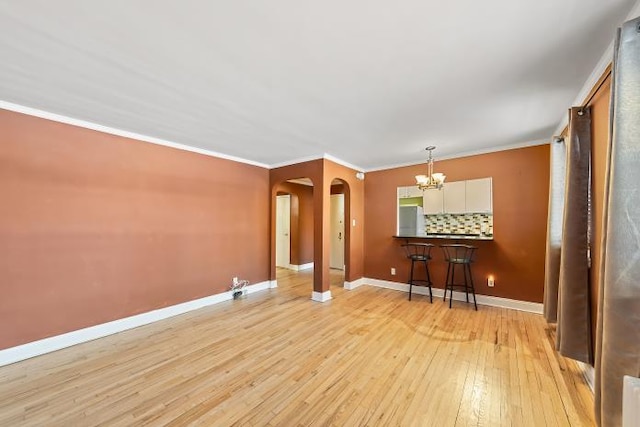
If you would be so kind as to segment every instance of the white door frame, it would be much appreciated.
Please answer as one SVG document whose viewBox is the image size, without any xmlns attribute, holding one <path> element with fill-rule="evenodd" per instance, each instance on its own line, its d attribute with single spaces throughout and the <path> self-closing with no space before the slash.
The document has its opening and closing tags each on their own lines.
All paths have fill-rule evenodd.
<svg viewBox="0 0 640 427">
<path fill-rule="evenodd" d="M 278 267 L 291 268 L 290 261 L 290 201 L 291 197 L 288 195 L 280 195 L 276 196 L 276 244 L 275 248 L 276 252 L 276 266 Z"/>
<path fill-rule="evenodd" d="M 331 203 L 330 211 L 331 235 L 330 268 L 334 269 L 345 270 L 345 259 L 344 255 L 345 251 L 345 201 L 344 194 L 333 194 L 330 199 Z"/>
</svg>

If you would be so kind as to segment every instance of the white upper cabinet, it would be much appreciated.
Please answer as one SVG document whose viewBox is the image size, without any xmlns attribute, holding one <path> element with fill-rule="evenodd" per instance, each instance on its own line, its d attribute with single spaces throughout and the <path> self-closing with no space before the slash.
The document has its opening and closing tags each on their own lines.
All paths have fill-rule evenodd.
<svg viewBox="0 0 640 427">
<path fill-rule="evenodd" d="M 400 205 L 400 199 L 422 197 L 422 204 L 425 215 L 452 214 L 479 213 L 493 213 L 492 194 L 492 177 L 462 181 L 446 182 L 441 190 L 435 189 L 427 189 L 423 191 L 416 186 L 397 187 L 398 199 Z"/>
<path fill-rule="evenodd" d="M 424 190 L 423 197 L 423 204 L 424 214 L 442 214 L 444 210 L 444 190 L 432 189 Z"/>
<path fill-rule="evenodd" d="M 445 213 L 466 213 L 466 188 L 465 181 L 457 181 L 453 182 L 445 183 L 443 188 L 444 210 Z"/>
<path fill-rule="evenodd" d="M 465 195 L 466 203 L 465 211 L 468 213 L 492 213 L 492 179 L 490 176 L 489 178 L 485 178 L 466 181 L 466 197 Z"/>
<path fill-rule="evenodd" d="M 421 190 L 416 186 L 411 186 L 406 188 L 408 188 L 407 194 L 408 192 L 408 197 L 412 197 L 410 198 L 417 197 L 422 197 L 423 195 L 423 191 Z"/>
<path fill-rule="evenodd" d="M 398 187 L 398 197 L 401 198 L 407 198 L 422 197 L 423 195 L 422 190 L 421 190 L 416 186 L 408 186 L 404 187 Z"/>
</svg>

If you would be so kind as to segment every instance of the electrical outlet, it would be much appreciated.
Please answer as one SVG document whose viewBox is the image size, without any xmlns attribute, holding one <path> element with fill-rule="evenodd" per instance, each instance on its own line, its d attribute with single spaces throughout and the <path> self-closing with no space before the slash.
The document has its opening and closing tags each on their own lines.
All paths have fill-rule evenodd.
<svg viewBox="0 0 640 427">
<path fill-rule="evenodd" d="M 391 275 L 396 275 L 396 269 L 392 267 L 391 270 Z"/>
<path fill-rule="evenodd" d="M 495 281 L 493 276 L 489 276 L 488 279 L 488 287 L 494 287 L 495 285 Z"/>
</svg>

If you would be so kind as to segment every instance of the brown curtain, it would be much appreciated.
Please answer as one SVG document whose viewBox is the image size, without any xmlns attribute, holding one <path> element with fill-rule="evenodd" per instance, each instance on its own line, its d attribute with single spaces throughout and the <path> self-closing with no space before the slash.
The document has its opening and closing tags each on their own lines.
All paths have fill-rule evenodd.
<svg viewBox="0 0 640 427">
<path fill-rule="evenodd" d="M 550 180 L 547 236 L 545 266 L 544 305 L 544 317 L 548 322 L 555 323 L 557 319 L 558 298 L 563 218 L 564 206 L 566 163 L 565 142 L 564 137 L 557 137 L 551 142 L 550 151 Z"/>
<path fill-rule="evenodd" d="M 588 235 L 590 230 L 589 221 L 591 146 L 591 118 L 590 109 L 586 107 L 574 107 L 570 109 L 569 138 L 567 149 L 565 200 L 560 262 L 557 335 L 557 348 L 562 355 L 587 363 L 593 363 L 589 282 Z"/>
<path fill-rule="evenodd" d="M 598 325 L 597 332 L 597 350 L 595 391 L 596 415 L 599 426 L 621 426 L 623 375 L 640 376 L 640 17 L 624 24 L 617 38 L 614 56 L 611 107 L 611 131 L 605 195 L 605 206 L 602 244 L 603 249 L 601 269 Z"/>
</svg>

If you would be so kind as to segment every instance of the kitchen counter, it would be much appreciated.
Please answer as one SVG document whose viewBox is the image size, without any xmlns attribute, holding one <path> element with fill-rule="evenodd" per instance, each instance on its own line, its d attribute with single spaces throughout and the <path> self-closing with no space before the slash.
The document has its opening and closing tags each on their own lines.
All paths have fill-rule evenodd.
<svg viewBox="0 0 640 427">
<path fill-rule="evenodd" d="M 437 239 L 460 240 L 476 240 L 493 241 L 493 235 L 488 236 L 484 235 L 478 235 L 456 234 L 427 234 L 423 235 L 394 235 L 393 238 L 408 239 Z"/>
</svg>

